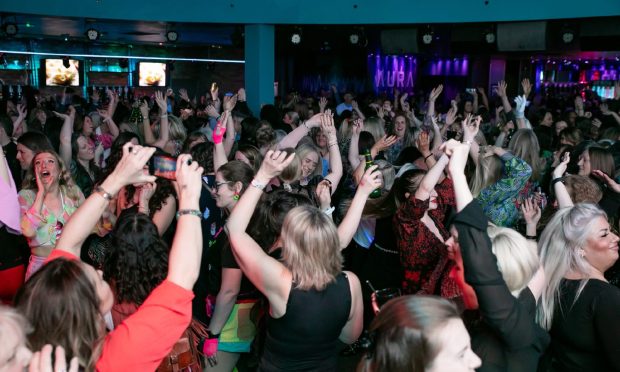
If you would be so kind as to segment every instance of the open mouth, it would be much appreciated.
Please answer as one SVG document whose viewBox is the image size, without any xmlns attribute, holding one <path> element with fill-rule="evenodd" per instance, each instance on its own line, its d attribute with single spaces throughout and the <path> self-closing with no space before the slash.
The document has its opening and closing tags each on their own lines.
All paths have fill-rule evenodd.
<svg viewBox="0 0 620 372">
<path fill-rule="evenodd" d="M 50 176 L 50 172 L 46 170 L 42 170 L 44 171 L 40 171 L 42 172 L 40 173 L 42 178 L 45 178 Z"/>
</svg>

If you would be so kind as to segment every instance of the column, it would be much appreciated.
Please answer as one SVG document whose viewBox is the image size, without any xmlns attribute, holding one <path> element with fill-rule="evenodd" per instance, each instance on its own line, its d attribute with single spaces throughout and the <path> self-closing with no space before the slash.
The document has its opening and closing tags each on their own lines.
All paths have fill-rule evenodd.
<svg viewBox="0 0 620 372">
<path fill-rule="evenodd" d="M 269 25 L 260 24 L 256 25 L 245 25 L 245 86 L 248 104 L 254 115 L 258 116 L 260 112 L 260 108 L 265 104 L 273 104 L 274 100 L 275 50 L 274 46 L 275 44 L 274 25 Z"/>
</svg>

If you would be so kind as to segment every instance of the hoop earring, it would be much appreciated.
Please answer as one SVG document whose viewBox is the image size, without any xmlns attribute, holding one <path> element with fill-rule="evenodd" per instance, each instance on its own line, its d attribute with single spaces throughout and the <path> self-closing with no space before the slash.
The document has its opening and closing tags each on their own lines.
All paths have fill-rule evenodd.
<svg viewBox="0 0 620 372">
<path fill-rule="evenodd" d="M 239 193 L 235 191 L 234 196 L 233 194 L 233 199 L 234 201 L 238 201 L 240 198 L 240 197 Z"/>
</svg>

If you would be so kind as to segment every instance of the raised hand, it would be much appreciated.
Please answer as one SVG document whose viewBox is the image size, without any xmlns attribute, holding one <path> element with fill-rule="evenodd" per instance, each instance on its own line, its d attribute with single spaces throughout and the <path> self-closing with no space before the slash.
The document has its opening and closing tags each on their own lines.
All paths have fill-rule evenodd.
<svg viewBox="0 0 620 372">
<path fill-rule="evenodd" d="M 482 87 L 477 87 L 476 90 L 480 95 L 485 95 L 485 89 Z"/>
<path fill-rule="evenodd" d="M 269 150 L 265 155 L 263 161 L 259 170 L 256 175 L 256 178 L 266 184 L 273 178 L 279 176 L 282 172 L 293 160 L 295 156 L 295 152 L 288 155 L 286 151 L 278 151 Z"/>
<path fill-rule="evenodd" d="M 189 98 L 187 90 L 183 88 L 179 89 L 179 95 L 181 99 L 187 102 L 190 102 L 190 98 Z"/>
<path fill-rule="evenodd" d="M 175 175 L 176 179 L 177 194 L 179 198 L 179 209 L 198 209 L 198 203 L 202 187 L 202 175 L 204 170 L 195 160 L 194 162 L 189 154 L 181 154 L 177 159 L 177 166 Z"/>
<path fill-rule="evenodd" d="M 463 141 L 473 141 L 479 130 L 479 126 L 481 121 L 481 116 L 475 116 L 468 114 L 462 122 L 462 128 L 464 136 Z"/>
<path fill-rule="evenodd" d="M 451 175 L 462 174 L 464 171 L 466 163 L 467 163 L 470 146 L 464 143 L 459 143 L 461 142 L 451 139 L 443 144 L 440 148 L 450 159 L 448 169 Z"/>
<path fill-rule="evenodd" d="M 210 94 L 213 101 L 217 101 L 219 98 L 219 85 L 218 87 L 215 83 L 211 85 L 213 86 L 212 87 L 210 91 Z"/>
<path fill-rule="evenodd" d="M 456 120 L 457 113 L 458 111 L 455 107 L 451 107 L 446 114 L 445 121 L 445 125 L 447 125 L 448 126 L 453 124 Z"/>
<path fill-rule="evenodd" d="M 98 102 L 100 99 L 100 95 L 98 90 L 93 88 L 93 90 L 91 96 L 91 100 L 94 102 Z"/>
<path fill-rule="evenodd" d="M 367 197 L 375 190 L 382 187 L 382 174 L 378 169 L 378 165 L 373 165 L 366 170 L 358 186 L 358 192 L 364 193 Z"/>
<path fill-rule="evenodd" d="M 122 186 L 132 184 L 151 182 L 155 182 L 156 177 L 144 173 L 144 167 L 155 151 L 155 148 L 149 147 L 144 147 L 128 142 L 123 147 L 123 154 L 122 158 L 112 173 L 114 177 Z"/>
<path fill-rule="evenodd" d="M 362 131 L 364 130 L 364 124 L 362 119 L 358 118 L 353 122 L 352 131 L 353 135 L 355 136 L 359 136 Z"/>
<path fill-rule="evenodd" d="M 443 90 L 443 85 L 440 84 L 432 90 L 429 97 L 429 101 L 433 101 L 432 102 L 436 101 L 436 100 L 442 92 Z"/>
<path fill-rule="evenodd" d="M 237 97 L 239 102 L 245 102 L 246 100 L 246 92 L 244 88 L 240 88 L 237 93 Z"/>
<path fill-rule="evenodd" d="M 532 86 L 528 78 L 524 78 L 521 83 L 523 90 L 523 95 L 527 98 L 531 92 Z"/>
<path fill-rule="evenodd" d="M 18 113 L 18 116 L 23 119 L 27 117 L 27 106 L 24 104 L 20 104 L 22 103 L 18 104 L 16 108 Z"/>
<path fill-rule="evenodd" d="M 591 174 L 598 178 L 602 181 L 606 183 L 611 189 L 617 193 L 620 193 L 620 184 L 619 184 L 605 173 L 600 170 L 592 170 Z"/>
<path fill-rule="evenodd" d="M 541 217 L 541 210 L 539 206 L 536 202 L 533 197 L 525 199 L 521 205 L 521 209 L 525 222 L 529 225 L 536 226 Z"/>
<path fill-rule="evenodd" d="M 155 100 L 161 114 L 163 114 L 167 112 L 167 101 L 162 92 L 156 90 L 155 95 Z"/>
<path fill-rule="evenodd" d="M 223 107 L 225 111 L 232 111 L 237 103 L 238 97 L 237 95 L 232 95 L 234 96 L 225 96 L 223 100 Z"/>
<path fill-rule="evenodd" d="M 210 105 L 208 105 L 205 110 L 206 114 L 210 117 L 216 118 L 219 117 L 219 113 L 215 107 L 216 106 Z"/>
<path fill-rule="evenodd" d="M 416 146 L 420 152 L 424 155 L 425 154 L 429 154 L 430 152 L 430 141 L 429 134 L 425 131 L 421 131 L 416 141 Z"/>
<path fill-rule="evenodd" d="M 499 81 L 497 86 L 496 91 L 497 95 L 502 98 L 507 96 L 506 89 L 507 91 L 507 86 L 506 82 L 502 80 L 503 81 Z"/>
<path fill-rule="evenodd" d="M 378 153 L 385 150 L 393 145 L 397 142 L 398 138 L 394 135 L 390 136 L 384 135 L 381 140 L 377 141 L 372 147 L 372 153 Z"/>
<path fill-rule="evenodd" d="M 336 129 L 334 123 L 333 117 L 329 108 L 321 117 L 321 129 L 323 133 L 327 136 L 330 142 L 337 140 L 336 133 Z"/>
<path fill-rule="evenodd" d="M 320 109 L 321 114 L 322 113 L 324 112 L 328 102 L 326 97 L 321 97 L 318 104 Z"/>
<path fill-rule="evenodd" d="M 218 144 L 222 143 L 225 134 L 227 129 L 226 125 L 226 121 L 222 119 L 220 119 L 212 133 L 212 137 L 213 143 L 217 145 Z M 223 117 L 228 114 L 226 114 L 226 113 L 221 116 Z"/>
<path fill-rule="evenodd" d="M 514 101 L 515 101 L 516 105 L 515 110 L 515 116 L 518 118 L 522 118 L 524 117 L 524 113 L 527 102 L 526 96 L 524 95 L 522 96 L 517 96 Z"/>
<path fill-rule="evenodd" d="M 566 171 L 568 164 L 570 161 L 570 154 L 569 152 L 565 152 L 560 163 L 559 163 L 553 171 L 552 176 L 553 179 L 563 177 L 563 176 Z"/>
<path fill-rule="evenodd" d="M 384 119 L 385 115 L 385 112 L 382 106 L 380 106 L 376 108 L 377 115 L 380 119 Z"/>
<path fill-rule="evenodd" d="M 357 102 L 358 101 L 353 100 L 351 103 L 352 109 L 356 111 L 359 110 L 359 106 Z"/>
</svg>

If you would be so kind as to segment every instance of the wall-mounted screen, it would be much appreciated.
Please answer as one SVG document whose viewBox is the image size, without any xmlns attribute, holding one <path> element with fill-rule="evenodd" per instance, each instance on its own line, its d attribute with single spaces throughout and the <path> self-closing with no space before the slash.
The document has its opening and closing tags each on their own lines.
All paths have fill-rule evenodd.
<svg viewBox="0 0 620 372">
<path fill-rule="evenodd" d="M 80 60 L 68 59 L 69 67 L 66 67 L 63 63 L 63 59 L 45 59 L 45 84 L 48 86 L 81 86 L 80 75 Z"/>
<path fill-rule="evenodd" d="M 166 86 L 166 63 L 146 62 L 139 62 L 139 86 L 156 86 L 161 87 Z"/>
</svg>

